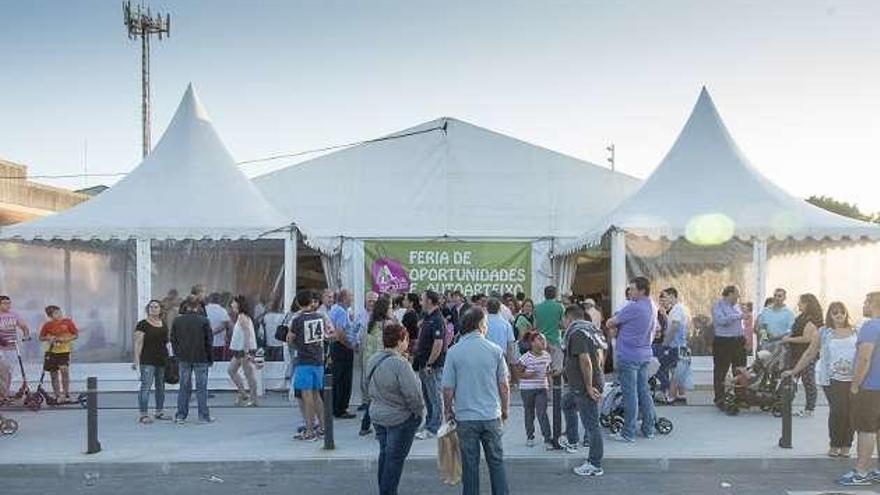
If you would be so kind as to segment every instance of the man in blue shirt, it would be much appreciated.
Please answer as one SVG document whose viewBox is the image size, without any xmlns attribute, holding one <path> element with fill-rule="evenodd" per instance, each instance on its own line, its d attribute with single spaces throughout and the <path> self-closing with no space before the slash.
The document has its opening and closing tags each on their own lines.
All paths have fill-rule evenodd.
<svg viewBox="0 0 880 495">
<path fill-rule="evenodd" d="M 486 337 L 488 340 L 496 345 L 503 351 L 508 364 L 513 363 L 513 356 L 515 341 L 512 325 L 500 314 L 501 304 L 500 300 L 496 298 L 490 298 L 487 303 L 487 308 L 488 312 L 487 323 L 488 329 Z"/>
<path fill-rule="evenodd" d="M 746 345 L 743 326 L 743 313 L 738 303 L 740 296 L 740 292 L 736 286 L 726 286 L 722 292 L 722 298 L 713 305 L 712 314 L 714 328 L 713 353 L 714 403 L 719 409 L 724 410 L 725 383 L 728 370 L 746 366 Z"/>
<path fill-rule="evenodd" d="M 758 329 L 759 343 L 763 343 L 766 339 L 773 339 L 781 337 L 790 332 L 795 319 L 795 313 L 785 305 L 786 297 L 786 291 L 781 288 L 777 288 L 774 292 L 772 305 L 762 310 L 758 317 Z"/>
<path fill-rule="evenodd" d="M 502 440 L 503 423 L 508 417 L 509 395 L 508 369 L 500 349 L 485 338 L 487 327 L 486 317 L 481 308 L 472 308 L 465 313 L 462 323 L 462 331 L 459 342 L 448 351 L 442 382 L 444 397 L 444 411 L 447 420 L 456 419 L 461 454 L 463 495 L 476 495 L 480 493 L 479 480 L 480 446 L 482 445 L 489 471 L 492 495 L 507 495 L 509 491 L 504 465 Z"/>
<path fill-rule="evenodd" d="M 657 310 L 650 298 L 650 281 L 644 277 L 636 277 L 630 284 L 632 301 L 626 305 L 611 319 L 606 324 L 612 335 L 617 337 L 617 343 L 615 363 L 624 403 L 624 426 L 620 433 L 612 437 L 616 441 L 635 442 L 637 419 L 642 416 L 641 433 L 649 439 L 654 436 L 656 414 L 648 383 L 647 367 L 653 356 L 651 344 L 657 327 Z"/>
<path fill-rule="evenodd" d="M 880 483 L 880 469 L 870 470 L 875 444 L 880 450 L 880 292 L 873 292 L 867 295 L 863 310 L 865 317 L 870 318 L 862 326 L 858 334 L 854 376 L 851 385 L 851 406 L 853 426 L 858 435 L 857 463 L 855 469 L 842 477 L 838 482 L 847 486 L 867 486 L 873 483 Z"/>
<path fill-rule="evenodd" d="M 332 363 L 333 385 L 333 413 L 336 418 L 345 419 L 351 419 L 357 416 L 348 412 L 352 389 L 353 373 L 354 351 L 357 339 L 355 325 L 353 325 L 349 309 L 352 301 L 351 293 L 346 289 L 341 289 L 336 298 L 336 302 L 330 310 L 329 317 L 335 331 L 336 340 L 332 342 L 330 352 Z"/>
</svg>

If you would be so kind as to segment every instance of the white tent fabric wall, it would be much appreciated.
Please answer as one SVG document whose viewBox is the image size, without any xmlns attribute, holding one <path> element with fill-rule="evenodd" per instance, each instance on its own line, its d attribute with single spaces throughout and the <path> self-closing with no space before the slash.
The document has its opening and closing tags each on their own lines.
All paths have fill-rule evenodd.
<svg viewBox="0 0 880 495">
<path fill-rule="evenodd" d="M 774 289 L 778 287 L 786 289 L 788 293 L 788 304 L 795 310 L 798 296 L 804 293 L 813 293 L 817 297 L 825 310 L 832 301 L 841 301 L 846 305 L 854 322 L 862 320 L 862 307 L 866 293 L 880 290 L 880 242 L 836 242 L 827 240 L 804 243 L 795 243 L 791 241 L 771 243 L 768 248 L 767 294 L 771 294 Z"/>
<path fill-rule="evenodd" d="M 80 331 L 80 338 L 74 343 L 72 357 L 73 363 L 85 363 L 129 360 L 132 347 L 131 334 L 135 321 L 135 270 L 133 242 L 115 241 L 111 243 L 99 242 L 54 243 L 44 242 L 32 243 L 0 242 L 0 294 L 9 295 L 13 301 L 13 309 L 23 317 L 35 336 L 47 319 L 43 308 L 49 305 L 57 305 L 76 322 Z M 42 361 L 41 344 L 35 340 L 22 343 L 22 354 L 26 363 L 35 364 Z"/>
</svg>

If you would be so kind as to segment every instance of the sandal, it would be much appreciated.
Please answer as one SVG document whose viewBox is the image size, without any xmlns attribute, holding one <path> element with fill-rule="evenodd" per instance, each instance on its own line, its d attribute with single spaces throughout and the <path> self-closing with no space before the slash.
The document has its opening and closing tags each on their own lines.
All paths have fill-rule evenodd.
<svg viewBox="0 0 880 495">
<path fill-rule="evenodd" d="M 153 419 L 148 416 L 149 415 L 144 415 L 139 418 L 139 423 L 144 425 L 151 424 L 153 423 Z"/>
</svg>

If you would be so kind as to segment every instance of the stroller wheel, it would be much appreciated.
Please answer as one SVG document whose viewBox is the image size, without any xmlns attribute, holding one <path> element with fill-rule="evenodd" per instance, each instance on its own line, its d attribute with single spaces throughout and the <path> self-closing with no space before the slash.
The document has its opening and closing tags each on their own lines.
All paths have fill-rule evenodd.
<svg viewBox="0 0 880 495">
<path fill-rule="evenodd" d="M 657 419 L 655 424 L 655 428 L 658 433 L 662 435 L 667 435 L 672 432 L 674 427 L 672 422 L 667 418 L 661 417 Z"/>
<path fill-rule="evenodd" d="M 83 408 L 87 408 L 87 397 L 88 397 L 86 393 L 80 393 L 77 397 L 77 403 Z"/>
<path fill-rule="evenodd" d="M 15 434 L 18 430 L 19 425 L 15 420 L 9 419 L 3 419 L 0 423 L 0 434 L 5 435 L 10 435 Z"/>
<path fill-rule="evenodd" d="M 599 422 L 602 427 L 607 428 L 611 425 L 611 423 L 610 418 L 606 415 L 600 415 Z"/>
<path fill-rule="evenodd" d="M 610 422 L 609 430 L 612 434 L 616 434 L 620 432 L 623 428 L 624 422 L 623 418 L 617 417 L 613 417 Z"/>
</svg>

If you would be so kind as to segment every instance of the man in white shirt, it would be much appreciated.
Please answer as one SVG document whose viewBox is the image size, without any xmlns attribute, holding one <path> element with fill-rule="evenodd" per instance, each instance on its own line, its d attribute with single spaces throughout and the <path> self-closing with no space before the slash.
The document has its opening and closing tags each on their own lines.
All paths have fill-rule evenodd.
<svg viewBox="0 0 880 495">
<path fill-rule="evenodd" d="M 212 356 L 214 362 L 223 361 L 228 361 L 226 336 L 231 327 L 231 320 L 227 311 L 219 304 L 220 300 L 220 294 L 213 293 L 208 296 L 208 303 L 205 307 L 206 315 L 213 333 Z"/>
<path fill-rule="evenodd" d="M 684 379 L 689 370 L 678 370 L 679 359 L 687 356 L 687 336 L 690 316 L 688 310 L 679 300 L 678 290 L 673 287 L 669 287 L 661 292 L 660 300 L 664 310 L 668 310 L 667 321 L 667 326 L 663 342 L 663 353 L 661 357 L 661 368 L 658 372 L 661 383 L 661 390 L 666 393 L 666 399 L 667 403 L 681 402 L 686 403 L 686 389 Z"/>
</svg>

